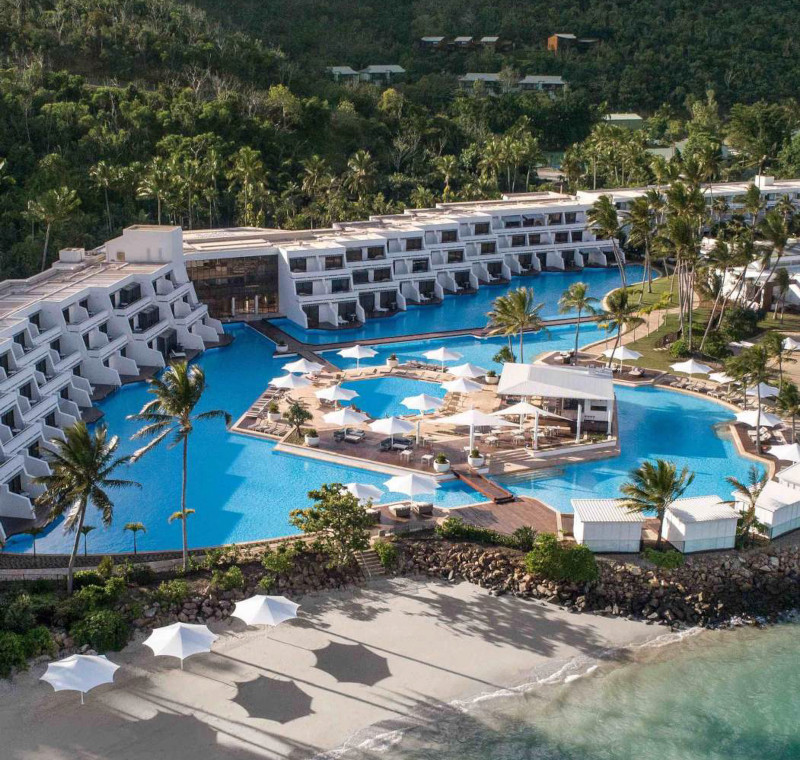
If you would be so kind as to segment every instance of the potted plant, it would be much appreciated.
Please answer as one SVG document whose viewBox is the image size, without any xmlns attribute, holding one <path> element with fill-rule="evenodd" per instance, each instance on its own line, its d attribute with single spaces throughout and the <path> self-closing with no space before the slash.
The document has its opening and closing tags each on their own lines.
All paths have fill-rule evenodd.
<svg viewBox="0 0 800 760">
<path fill-rule="evenodd" d="M 280 420 L 281 416 L 278 404 L 276 401 L 272 401 L 268 404 L 267 411 L 267 419 L 271 422 L 275 422 Z"/>
<path fill-rule="evenodd" d="M 387 360 L 387 366 L 389 369 L 393 369 L 397 367 L 399 363 L 398 356 L 393 352 Z"/>
<path fill-rule="evenodd" d="M 313 429 L 308 429 L 305 433 L 304 439 L 307 446 L 314 447 L 318 446 L 320 441 L 319 436 L 316 430 L 312 428 Z"/>
<path fill-rule="evenodd" d="M 436 456 L 433 462 L 433 467 L 436 472 L 440 473 L 444 473 L 450 471 L 450 463 L 449 461 L 443 452 L 439 452 Z"/>
<path fill-rule="evenodd" d="M 288 345 L 285 341 L 281 340 L 276 344 L 275 352 L 281 354 L 288 352 Z"/>
<path fill-rule="evenodd" d="M 470 467 L 476 468 L 480 468 L 484 463 L 484 457 L 482 456 L 477 448 L 473 448 L 469 453 L 468 459 L 468 463 Z"/>
<path fill-rule="evenodd" d="M 485 378 L 486 384 L 491 385 L 495 385 L 499 383 L 499 378 L 495 370 L 489 370 L 486 374 Z"/>
</svg>

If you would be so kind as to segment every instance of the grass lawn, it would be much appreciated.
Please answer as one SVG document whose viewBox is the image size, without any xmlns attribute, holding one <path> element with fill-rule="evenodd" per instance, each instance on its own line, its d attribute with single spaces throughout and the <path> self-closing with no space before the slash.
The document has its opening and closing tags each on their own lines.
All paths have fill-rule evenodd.
<svg viewBox="0 0 800 760">
<path fill-rule="evenodd" d="M 648 306 L 659 302 L 663 295 L 669 294 L 671 287 L 672 278 L 660 276 L 652 282 L 652 293 L 647 293 L 647 285 L 645 282 L 644 291 L 644 295 L 642 299 L 642 306 Z M 641 283 L 632 283 L 628 285 L 628 290 L 634 303 L 638 303 L 639 295 L 642 291 L 642 287 Z M 676 283 L 670 299 L 670 306 L 678 306 L 677 283 Z"/>
</svg>

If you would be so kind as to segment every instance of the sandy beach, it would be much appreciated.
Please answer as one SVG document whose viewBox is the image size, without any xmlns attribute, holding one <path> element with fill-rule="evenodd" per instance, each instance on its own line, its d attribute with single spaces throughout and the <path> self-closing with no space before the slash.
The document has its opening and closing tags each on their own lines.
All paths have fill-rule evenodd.
<svg viewBox="0 0 800 760">
<path fill-rule="evenodd" d="M 303 598 L 300 618 L 270 631 L 249 629 L 234 619 L 214 628 L 220 636 L 212 653 L 187 659 L 183 673 L 175 659 L 154 657 L 138 640 L 109 658 L 122 665 L 114 684 L 91 691 L 83 708 L 76 692 L 55 692 L 39 680 L 43 664 L 0 685 L 0 732 L 4 758 L 16 760 L 108 759 L 137 760 L 216 758 L 308 758 L 339 755 L 337 748 L 359 746 L 375 737 L 389 734 L 442 704 L 466 700 L 548 676 L 571 661 L 588 662 L 605 651 L 657 637 L 663 630 L 626 620 L 571 614 L 541 602 L 489 595 L 485 590 L 467 583 L 454 585 L 428 580 L 391 579 L 374 582 L 365 588 Z"/>
</svg>

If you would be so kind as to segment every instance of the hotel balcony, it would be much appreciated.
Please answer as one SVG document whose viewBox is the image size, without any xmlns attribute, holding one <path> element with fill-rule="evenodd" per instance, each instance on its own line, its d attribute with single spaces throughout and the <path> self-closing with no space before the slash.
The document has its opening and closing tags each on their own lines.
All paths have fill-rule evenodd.
<svg viewBox="0 0 800 760">
<path fill-rule="evenodd" d="M 82 334 L 91 329 L 99 327 L 102 324 L 110 317 L 111 313 L 110 309 L 103 309 L 93 313 L 88 313 L 85 309 L 81 309 L 82 315 L 72 319 L 66 326 L 68 331 Z"/>
<path fill-rule="evenodd" d="M 51 412 L 58 408 L 58 396 L 51 395 L 42 397 L 38 401 L 32 402 L 30 408 L 23 413 L 23 419 L 26 425 L 30 425 L 36 421 L 45 417 Z"/>
<path fill-rule="evenodd" d="M 37 347 L 44 344 L 48 344 L 60 336 L 62 328 L 59 324 L 54 326 L 40 331 L 32 338 L 33 345 Z"/>
<path fill-rule="evenodd" d="M 37 421 L 22 428 L 11 428 L 4 425 L 0 425 L 0 446 L 7 457 L 22 449 L 27 448 L 40 438 L 42 433 L 41 424 Z"/>
<path fill-rule="evenodd" d="M 150 295 L 144 295 L 138 299 L 124 306 L 119 306 L 114 308 L 114 314 L 121 317 L 130 318 L 148 306 L 152 305 L 154 302 L 154 296 Z"/>
<path fill-rule="evenodd" d="M 170 281 L 162 278 L 158 283 L 155 299 L 160 302 L 165 303 L 171 303 L 189 293 L 192 288 L 191 282 L 185 283 L 177 286 L 173 285 Z"/>
<path fill-rule="evenodd" d="M 59 373 L 72 369 L 80 363 L 82 356 L 80 352 L 76 350 L 64 355 L 60 355 L 51 349 L 51 355 L 55 353 L 54 364 L 54 372 Z"/>
<path fill-rule="evenodd" d="M 191 305 L 180 302 L 174 305 L 175 317 L 175 323 L 182 326 L 190 326 L 207 315 L 208 311 L 207 305 L 203 304 L 192 307 Z"/>
<path fill-rule="evenodd" d="M 104 343 L 100 343 L 87 349 L 87 355 L 92 358 L 103 360 L 112 355 L 121 351 L 127 344 L 129 340 L 129 336 L 125 335 L 121 335 L 116 338 L 108 340 Z"/>
</svg>

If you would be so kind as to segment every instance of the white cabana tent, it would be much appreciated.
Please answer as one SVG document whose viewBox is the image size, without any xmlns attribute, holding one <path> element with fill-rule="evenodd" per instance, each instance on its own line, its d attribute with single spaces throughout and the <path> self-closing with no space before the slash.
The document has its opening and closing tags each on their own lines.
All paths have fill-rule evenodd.
<svg viewBox="0 0 800 760">
<path fill-rule="evenodd" d="M 180 622 L 154 629 L 151 634 L 142 644 L 152 649 L 155 656 L 167 656 L 179 658 L 183 670 L 183 660 L 195 654 L 210 652 L 213 642 L 219 637 L 210 631 L 206 625 L 199 625 Z"/>
<path fill-rule="evenodd" d="M 255 595 L 237 603 L 231 615 L 242 620 L 248 625 L 264 625 L 275 626 L 285 621 L 296 618 L 299 605 L 282 596 Z"/>
<path fill-rule="evenodd" d="M 432 494 L 439 488 L 439 484 L 435 478 L 425 475 L 420 474 L 414 474 L 395 476 L 386 481 L 384 484 L 389 491 L 406 494 L 413 499 L 417 496 L 424 494 Z"/>
<path fill-rule="evenodd" d="M 670 369 L 676 372 L 687 374 L 691 377 L 696 374 L 708 375 L 714 371 L 712 367 L 692 359 L 686 361 L 673 364 L 670 365 Z"/>
<path fill-rule="evenodd" d="M 377 355 L 377 351 L 367 346 L 362 346 L 358 344 L 338 351 L 338 355 L 344 358 L 354 358 L 357 362 L 357 369 L 360 369 L 360 359 L 371 358 Z"/>
<path fill-rule="evenodd" d="M 758 425 L 762 427 L 776 427 L 783 424 L 782 418 L 767 412 L 761 411 L 759 419 L 758 410 L 748 410 L 736 414 L 735 418 L 737 422 L 751 427 Z"/>
<path fill-rule="evenodd" d="M 437 361 L 441 363 L 442 369 L 444 369 L 444 363 L 448 361 L 456 361 L 462 358 L 463 355 L 455 351 L 453 351 L 443 346 L 442 347 L 428 351 L 423 354 L 424 357 L 432 361 Z"/>
<path fill-rule="evenodd" d="M 482 386 L 469 378 L 462 378 L 442 383 L 442 387 L 449 392 L 468 394 L 482 390 Z"/>
<path fill-rule="evenodd" d="M 391 416 L 392 417 L 383 418 L 370 423 L 369 427 L 375 432 L 381 433 L 390 436 L 392 443 L 395 435 L 402 435 L 410 432 L 414 430 L 414 424 L 403 419 Z"/>
<path fill-rule="evenodd" d="M 796 443 L 792 443 L 790 444 L 778 445 L 770 447 L 768 453 L 781 461 L 787 461 L 792 463 L 796 463 L 800 462 L 800 444 Z"/>
<path fill-rule="evenodd" d="M 764 383 L 760 383 L 756 386 L 748 387 L 746 391 L 747 396 L 755 397 L 759 395 L 762 399 L 776 396 L 780 393 L 779 388 Z"/>
<path fill-rule="evenodd" d="M 471 409 L 448 417 L 439 418 L 437 422 L 445 425 L 464 426 L 469 426 L 469 447 L 471 451 L 474 446 L 474 435 L 475 427 L 514 427 L 515 423 L 509 422 L 490 414 L 475 409 Z"/>
<path fill-rule="evenodd" d="M 383 497 L 383 492 L 375 486 L 368 484 L 353 482 L 344 485 L 345 489 L 357 498 L 363 506 Z"/>
<path fill-rule="evenodd" d="M 777 472 L 776 477 L 777 481 L 789 487 L 800 490 L 800 464 L 794 464 Z"/>
<path fill-rule="evenodd" d="M 76 654 L 59 661 L 49 663 L 46 672 L 40 679 L 50 684 L 55 691 L 68 690 L 80 691 L 81 704 L 84 704 L 84 697 L 87 692 L 100 685 L 113 682 L 114 675 L 119 666 L 109 661 L 105 655 L 82 655 Z"/>
<path fill-rule="evenodd" d="M 783 483 L 770 480 L 765 485 L 757 499 L 755 507 L 755 517 L 766 526 L 768 537 L 772 538 L 800 528 L 800 490 L 791 487 Z M 749 502 L 745 501 L 740 493 L 734 492 L 733 497 L 736 509 L 741 512 L 749 507 Z"/>
<path fill-rule="evenodd" d="M 309 386 L 312 382 L 305 377 L 296 375 L 290 373 L 281 377 L 275 378 L 269 382 L 270 386 L 278 388 L 291 389 L 297 389 Z"/>
<path fill-rule="evenodd" d="M 283 369 L 290 373 L 314 374 L 322 371 L 323 365 L 319 363 L 311 361 L 303 357 L 302 357 L 292 362 L 288 363 L 283 366 Z"/>
<path fill-rule="evenodd" d="M 335 402 L 351 400 L 359 395 L 355 390 L 347 389 L 337 384 L 315 392 L 315 396 L 320 399 Z"/>
<path fill-rule="evenodd" d="M 794 351 L 800 349 L 800 342 L 788 336 L 783 340 L 782 345 L 783 349 L 789 351 Z"/>
<path fill-rule="evenodd" d="M 662 537 L 669 541 L 677 550 L 686 553 L 733 548 L 735 544 L 737 523 L 739 515 L 730 504 L 726 504 L 716 495 L 678 499 L 666 510 L 663 527 Z"/>
<path fill-rule="evenodd" d="M 448 372 L 455 377 L 459 377 L 471 379 L 485 376 L 488 370 L 482 367 L 469 363 L 465 363 L 448 369 Z"/>
<path fill-rule="evenodd" d="M 734 378 L 723 372 L 714 372 L 709 375 L 709 379 L 716 383 L 723 384 L 730 384 L 737 381 Z"/>
<path fill-rule="evenodd" d="M 364 422 L 369 418 L 366 414 L 347 408 L 342 408 L 335 411 L 327 413 L 323 416 L 323 422 L 340 426 L 357 425 Z"/>
<path fill-rule="evenodd" d="M 640 513 L 629 511 L 619 505 L 623 502 L 617 499 L 571 499 L 574 514 L 573 533 L 576 543 L 587 546 L 592 552 L 607 552 L 634 553 L 640 551 L 642 538 L 642 526 L 647 517 Z"/>
</svg>

